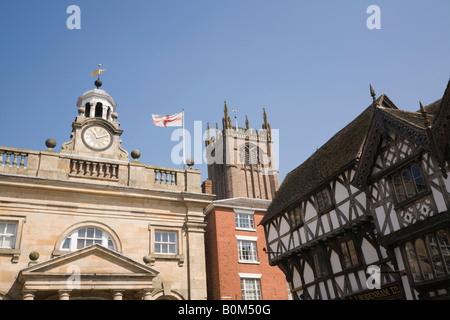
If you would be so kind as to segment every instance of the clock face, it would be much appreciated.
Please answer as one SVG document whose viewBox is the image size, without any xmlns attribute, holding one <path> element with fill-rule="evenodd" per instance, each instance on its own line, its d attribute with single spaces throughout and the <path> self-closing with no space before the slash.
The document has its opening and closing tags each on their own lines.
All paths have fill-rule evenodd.
<svg viewBox="0 0 450 320">
<path fill-rule="evenodd" d="M 96 151 L 103 151 L 107 149 L 111 146 L 112 142 L 112 136 L 110 132 L 105 127 L 97 125 L 93 125 L 85 128 L 82 132 L 82 138 L 85 145 L 89 148 Z"/>
</svg>

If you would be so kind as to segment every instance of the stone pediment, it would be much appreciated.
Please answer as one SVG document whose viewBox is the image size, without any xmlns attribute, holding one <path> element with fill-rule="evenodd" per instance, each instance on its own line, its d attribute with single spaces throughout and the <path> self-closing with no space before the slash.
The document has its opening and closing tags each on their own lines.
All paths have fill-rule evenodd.
<svg viewBox="0 0 450 320">
<path fill-rule="evenodd" d="M 37 264 L 21 270 L 19 274 L 19 281 L 28 289 L 63 289 L 68 286 L 75 286 L 79 289 L 106 289 L 121 288 L 125 289 L 152 288 L 152 278 L 158 275 L 158 271 L 146 265 L 140 263 L 121 254 L 100 245 L 93 245 Z"/>
</svg>

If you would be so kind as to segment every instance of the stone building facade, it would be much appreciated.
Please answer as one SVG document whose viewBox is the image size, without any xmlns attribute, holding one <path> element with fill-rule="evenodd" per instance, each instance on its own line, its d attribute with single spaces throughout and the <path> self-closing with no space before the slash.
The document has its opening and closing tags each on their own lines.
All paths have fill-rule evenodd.
<svg viewBox="0 0 450 320">
<path fill-rule="evenodd" d="M 77 101 L 78 115 L 72 125 L 71 140 L 63 144 L 59 152 L 55 150 L 56 142 L 52 139 L 46 140 L 47 150 L 35 151 L 0 146 L 0 299 L 142 299 L 146 300 L 165 299 L 207 299 L 204 233 L 206 227 L 203 210 L 215 197 L 201 193 L 200 171 L 190 168 L 184 170 L 153 166 L 139 162 L 139 150 L 131 151 L 132 161 L 120 144 L 121 130 L 117 121 L 116 103 L 105 91 L 97 88 L 84 93 Z"/>
</svg>

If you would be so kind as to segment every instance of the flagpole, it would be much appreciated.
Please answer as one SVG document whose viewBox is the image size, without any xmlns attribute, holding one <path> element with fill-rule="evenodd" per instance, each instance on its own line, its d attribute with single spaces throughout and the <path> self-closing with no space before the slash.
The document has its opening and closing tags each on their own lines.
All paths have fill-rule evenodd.
<svg viewBox="0 0 450 320">
<path fill-rule="evenodd" d="M 185 126 L 184 111 L 184 107 L 182 110 L 182 118 L 183 134 L 183 169 L 185 169 L 186 160 L 185 157 Z"/>
</svg>

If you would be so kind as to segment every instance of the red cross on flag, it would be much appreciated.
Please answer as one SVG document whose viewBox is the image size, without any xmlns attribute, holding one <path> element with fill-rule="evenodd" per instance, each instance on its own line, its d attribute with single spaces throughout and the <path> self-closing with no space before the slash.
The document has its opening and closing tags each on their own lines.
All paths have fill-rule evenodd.
<svg viewBox="0 0 450 320">
<path fill-rule="evenodd" d="M 153 115 L 152 113 L 153 122 L 154 122 L 156 126 L 165 127 L 173 127 L 182 126 L 182 116 L 183 112 L 172 115 Z"/>
</svg>

